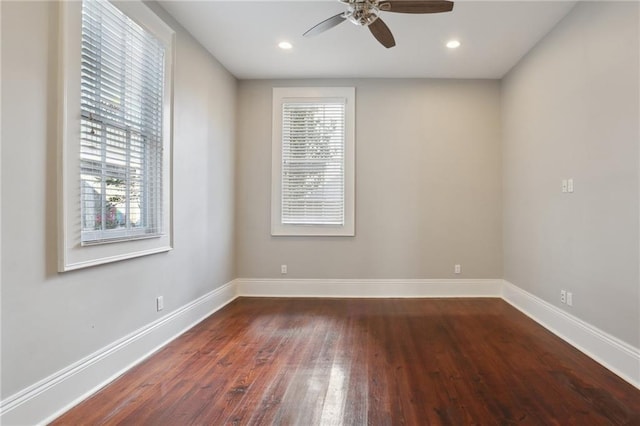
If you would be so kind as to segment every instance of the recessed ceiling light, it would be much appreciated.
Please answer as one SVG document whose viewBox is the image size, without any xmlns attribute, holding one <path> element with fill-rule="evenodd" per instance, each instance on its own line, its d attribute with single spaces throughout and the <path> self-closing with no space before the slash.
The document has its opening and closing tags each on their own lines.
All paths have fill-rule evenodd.
<svg viewBox="0 0 640 426">
<path fill-rule="evenodd" d="M 278 45 L 281 49 L 286 50 L 288 50 L 292 48 L 292 44 L 286 41 L 283 41 L 278 44 Z"/>
<path fill-rule="evenodd" d="M 448 48 L 453 49 L 457 48 L 462 44 L 457 40 L 450 40 L 446 45 Z"/>
</svg>

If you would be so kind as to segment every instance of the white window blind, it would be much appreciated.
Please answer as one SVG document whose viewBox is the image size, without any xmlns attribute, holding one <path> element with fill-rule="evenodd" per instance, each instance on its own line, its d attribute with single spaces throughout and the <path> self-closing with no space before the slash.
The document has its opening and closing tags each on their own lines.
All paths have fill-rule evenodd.
<svg viewBox="0 0 640 426">
<path fill-rule="evenodd" d="M 107 1 L 84 0 L 82 4 L 81 99 L 80 183 L 81 241 L 82 245 L 160 236 L 163 231 L 163 178 L 163 143 L 164 67 L 165 45 Z"/>
<path fill-rule="evenodd" d="M 282 142 L 281 223 L 291 225 L 344 225 L 345 216 L 345 99 L 327 99 L 320 102 L 282 102 Z"/>
</svg>

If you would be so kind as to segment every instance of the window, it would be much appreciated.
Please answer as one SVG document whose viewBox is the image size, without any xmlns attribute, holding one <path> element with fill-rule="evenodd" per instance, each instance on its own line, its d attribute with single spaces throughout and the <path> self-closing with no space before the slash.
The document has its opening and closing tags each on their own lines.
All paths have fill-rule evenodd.
<svg viewBox="0 0 640 426">
<path fill-rule="evenodd" d="M 355 88 L 273 88 L 273 128 L 272 225 L 272 235 L 311 235 L 354 236 L 354 223 L 355 93 Z"/>
<path fill-rule="evenodd" d="M 61 191 L 63 196 L 61 270 L 67 270 L 169 250 L 171 246 L 170 223 L 170 137 L 173 31 L 141 2 L 118 2 L 117 6 L 105 0 L 84 0 L 80 2 L 64 2 L 62 16 L 64 28 L 63 60 L 64 112 L 62 143 Z"/>
</svg>

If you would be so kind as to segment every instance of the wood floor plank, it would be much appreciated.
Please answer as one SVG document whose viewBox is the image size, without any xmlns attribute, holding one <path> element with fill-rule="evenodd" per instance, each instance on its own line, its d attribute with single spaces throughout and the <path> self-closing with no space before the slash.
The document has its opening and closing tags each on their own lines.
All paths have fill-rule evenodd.
<svg viewBox="0 0 640 426">
<path fill-rule="evenodd" d="M 240 298 L 210 317 L 56 420 L 53 425 L 221 425 L 512 425 L 640 425 L 640 389 L 639 391 L 499 299 L 294 299 Z"/>
</svg>

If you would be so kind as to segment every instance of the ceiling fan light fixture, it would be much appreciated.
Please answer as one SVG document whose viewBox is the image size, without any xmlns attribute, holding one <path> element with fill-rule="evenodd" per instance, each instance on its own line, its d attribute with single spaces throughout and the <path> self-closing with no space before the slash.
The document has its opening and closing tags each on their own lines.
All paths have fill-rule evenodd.
<svg viewBox="0 0 640 426">
<path fill-rule="evenodd" d="M 279 43 L 278 46 L 280 48 L 283 50 L 289 50 L 293 47 L 291 43 L 286 41 L 283 41 Z"/>
<path fill-rule="evenodd" d="M 377 1 L 357 1 L 350 4 L 346 14 L 347 19 L 351 21 L 354 24 L 360 26 L 368 26 L 378 19 L 380 10 L 377 5 Z"/>
<path fill-rule="evenodd" d="M 446 43 L 446 47 L 450 49 L 455 49 L 459 47 L 460 47 L 461 44 L 460 41 L 456 40 L 451 40 Z"/>
</svg>

